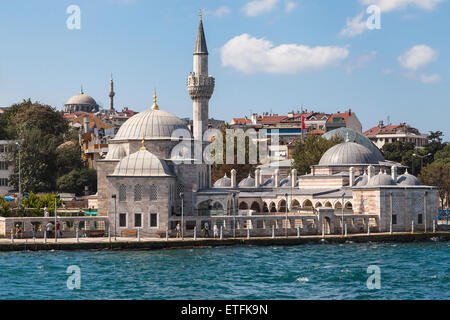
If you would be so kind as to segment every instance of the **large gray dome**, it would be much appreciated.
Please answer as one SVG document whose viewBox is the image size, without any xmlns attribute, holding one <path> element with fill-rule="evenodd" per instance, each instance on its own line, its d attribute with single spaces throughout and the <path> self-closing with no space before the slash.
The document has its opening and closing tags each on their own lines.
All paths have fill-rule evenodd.
<svg viewBox="0 0 450 320">
<path fill-rule="evenodd" d="M 125 157 L 126 155 L 126 153 L 123 147 L 119 144 L 109 144 L 109 149 L 107 154 L 105 158 L 105 160 L 119 160 Z"/>
<path fill-rule="evenodd" d="M 379 162 L 377 157 L 374 153 L 364 146 L 354 142 L 346 142 L 334 146 L 325 152 L 320 161 L 318 165 L 346 165 L 369 164 L 378 164 Z"/>
<path fill-rule="evenodd" d="M 188 130 L 183 121 L 171 113 L 158 109 L 156 110 L 149 110 L 141 112 L 127 120 L 120 128 L 113 140 L 141 140 L 145 137 L 145 140 L 158 139 L 170 139 L 172 134 L 177 129 L 183 129 Z"/>
<path fill-rule="evenodd" d="M 327 139 L 330 139 L 336 136 L 343 138 L 344 140 L 348 139 L 349 141 L 357 143 L 362 145 L 372 151 L 379 161 L 385 161 L 383 155 L 377 146 L 371 142 L 369 138 L 358 132 L 349 128 L 343 127 L 327 132 L 321 136 Z"/>
<path fill-rule="evenodd" d="M 95 100 L 91 97 L 89 95 L 83 94 L 81 94 L 83 93 L 72 96 L 66 103 L 66 105 L 83 105 L 95 107 L 97 104 Z"/>
<path fill-rule="evenodd" d="M 173 176 L 164 160 L 159 160 L 156 156 L 145 149 L 141 149 L 141 150 L 137 152 L 125 157 L 119 162 L 111 176 L 117 176 L 140 177 L 144 176 L 147 177 L 164 177 Z"/>
</svg>

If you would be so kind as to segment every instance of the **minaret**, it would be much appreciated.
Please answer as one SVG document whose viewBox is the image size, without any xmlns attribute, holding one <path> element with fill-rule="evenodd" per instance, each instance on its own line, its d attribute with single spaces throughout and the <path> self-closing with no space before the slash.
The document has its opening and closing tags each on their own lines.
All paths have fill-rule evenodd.
<svg viewBox="0 0 450 320">
<path fill-rule="evenodd" d="M 208 53 L 202 20 L 202 14 L 200 11 L 200 19 L 196 41 L 193 56 L 193 73 L 190 74 L 187 79 L 187 85 L 188 91 L 193 102 L 193 134 L 195 140 L 202 140 L 203 134 L 208 128 L 208 115 L 209 101 L 213 93 L 215 84 L 215 79 L 208 74 Z"/>
<path fill-rule="evenodd" d="M 114 110 L 114 98 L 115 94 L 114 90 L 114 86 L 112 74 L 111 73 L 110 88 L 109 96 L 110 98 L 110 111 L 113 112 Z"/>
</svg>

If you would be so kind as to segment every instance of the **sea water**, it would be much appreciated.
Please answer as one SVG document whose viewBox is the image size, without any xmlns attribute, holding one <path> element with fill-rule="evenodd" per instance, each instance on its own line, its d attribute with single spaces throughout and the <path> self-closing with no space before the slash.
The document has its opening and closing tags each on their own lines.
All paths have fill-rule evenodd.
<svg viewBox="0 0 450 320">
<path fill-rule="evenodd" d="M 387 243 L 301 245 L 290 247 L 277 246 L 267 247 L 234 247 L 147 251 L 100 251 L 6 252 L 0 253 L 0 299 L 450 299 L 450 242 L 430 242 L 401 244 Z M 368 266 L 378 266 L 379 290 L 367 285 L 368 281 L 373 283 L 373 275 Z M 67 271 L 71 265 L 79 270 L 79 289 L 73 289 L 73 277 L 78 275 Z"/>
</svg>

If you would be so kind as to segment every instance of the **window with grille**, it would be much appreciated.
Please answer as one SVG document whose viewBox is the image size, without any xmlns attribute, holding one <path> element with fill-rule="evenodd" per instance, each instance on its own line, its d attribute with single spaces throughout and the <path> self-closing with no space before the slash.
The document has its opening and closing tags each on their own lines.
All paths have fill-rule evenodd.
<svg viewBox="0 0 450 320">
<path fill-rule="evenodd" d="M 139 185 L 139 184 L 135 186 L 134 191 L 134 201 L 142 201 L 142 185 Z"/>
<path fill-rule="evenodd" d="M 126 227 L 127 225 L 127 218 L 125 213 L 120 213 L 119 216 L 119 227 Z"/>
<path fill-rule="evenodd" d="M 184 186 L 182 184 L 178 184 L 177 187 L 177 195 L 175 196 L 179 197 L 180 193 L 183 193 L 184 191 Z"/>
<path fill-rule="evenodd" d="M 0 178 L 0 186 L 8 186 L 8 179 L 4 178 Z"/>
<path fill-rule="evenodd" d="M 126 186 L 124 185 L 120 185 L 119 190 L 119 201 L 126 201 Z"/>
<path fill-rule="evenodd" d="M 8 162 L 5 162 L 1 161 L 0 164 L 0 170 L 8 170 Z"/>
<path fill-rule="evenodd" d="M 158 190 L 156 185 L 152 185 L 150 188 L 150 201 L 156 201 L 158 198 Z"/>
</svg>

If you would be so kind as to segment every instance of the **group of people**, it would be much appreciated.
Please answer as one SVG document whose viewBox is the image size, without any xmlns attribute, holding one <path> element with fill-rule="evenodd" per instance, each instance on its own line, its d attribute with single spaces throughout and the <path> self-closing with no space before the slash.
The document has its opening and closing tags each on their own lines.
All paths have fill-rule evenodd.
<svg viewBox="0 0 450 320">
<path fill-rule="evenodd" d="M 54 229 L 54 225 L 50 222 L 48 222 L 45 227 L 46 236 L 49 238 L 50 237 L 54 237 L 55 234 L 53 233 Z M 20 224 L 16 224 L 15 228 L 14 233 L 15 238 L 21 238 L 23 235 L 23 230 L 21 225 Z M 62 237 L 63 235 L 61 225 L 59 221 L 58 222 L 57 220 L 55 230 L 56 228 L 56 236 L 58 237 Z M 37 234 L 38 228 L 36 224 L 32 224 L 32 236 L 33 238 L 37 238 Z"/>
<path fill-rule="evenodd" d="M 209 238 L 210 236 L 210 230 L 208 222 L 205 222 L 203 227 L 202 229 L 205 238 Z M 213 234 L 214 238 L 218 238 L 219 236 L 219 229 L 217 225 L 218 224 L 214 224 L 213 229 Z M 181 227 L 180 223 L 177 223 L 176 228 L 176 238 L 181 238 Z"/>
</svg>

